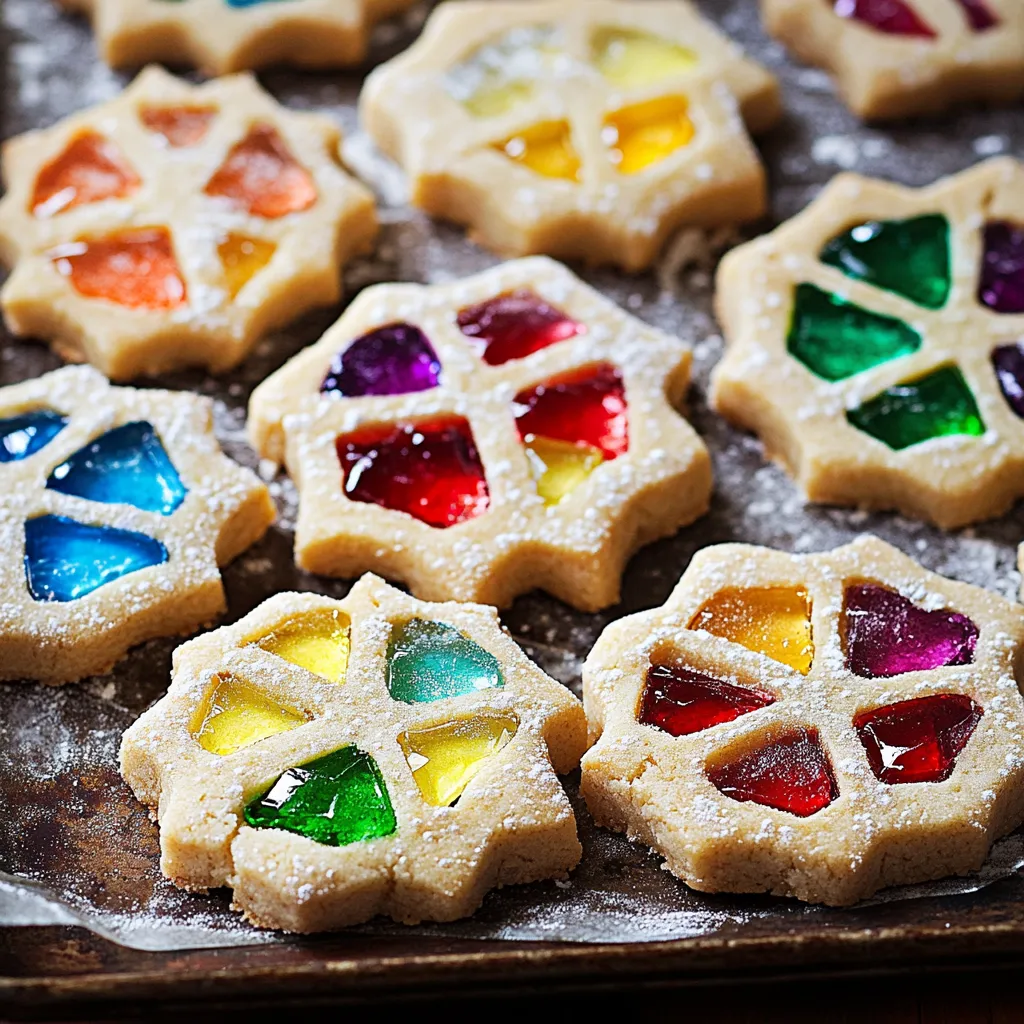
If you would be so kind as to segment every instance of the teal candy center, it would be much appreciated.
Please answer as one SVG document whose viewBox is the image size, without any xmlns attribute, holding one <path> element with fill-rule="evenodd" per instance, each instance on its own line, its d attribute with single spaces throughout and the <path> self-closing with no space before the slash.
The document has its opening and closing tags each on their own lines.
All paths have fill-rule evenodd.
<svg viewBox="0 0 1024 1024">
<path fill-rule="evenodd" d="M 822 249 L 819 257 L 822 262 L 839 269 L 847 276 L 901 296 L 930 309 L 939 309 L 946 303 L 951 285 L 949 223 L 940 213 L 897 221 L 873 221 L 860 224 L 833 238 Z"/>
<path fill-rule="evenodd" d="M 847 414 L 848 422 L 897 451 L 937 437 L 958 435 L 981 436 L 986 431 L 975 399 L 960 370 L 952 366 L 947 366 L 917 380 L 890 388 Z"/>
<path fill-rule="evenodd" d="M 412 619 L 402 625 L 394 627 L 388 649 L 388 689 L 393 699 L 409 703 L 430 702 L 464 695 L 486 689 L 503 687 L 504 682 L 499 664 L 493 656 L 458 630 L 443 622 Z"/>
<path fill-rule="evenodd" d="M 900 320 L 877 314 L 820 289 L 810 283 L 797 285 L 787 345 L 789 353 L 817 375 L 829 381 L 841 380 L 893 359 L 916 352 L 922 345 L 921 336 L 912 328 Z"/>
<path fill-rule="evenodd" d="M 397 822 L 385 782 L 376 763 L 369 755 L 350 744 L 307 764 L 287 769 L 267 791 L 254 799 L 245 807 L 244 816 L 247 823 L 256 828 L 269 828 L 292 832 L 328 846 L 339 846 L 390 835 L 396 830 Z"/>
</svg>

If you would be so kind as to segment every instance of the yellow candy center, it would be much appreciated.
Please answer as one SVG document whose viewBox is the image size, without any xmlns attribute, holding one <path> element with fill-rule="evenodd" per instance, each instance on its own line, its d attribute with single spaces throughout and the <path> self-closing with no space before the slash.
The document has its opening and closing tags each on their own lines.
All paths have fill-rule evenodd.
<svg viewBox="0 0 1024 1024">
<path fill-rule="evenodd" d="M 611 160 L 622 174 L 636 174 L 661 161 L 689 143 L 694 137 L 695 129 L 688 115 L 688 104 L 685 98 L 678 96 L 667 96 L 639 103 L 608 114 L 605 119 L 602 137 L 609 150 Z"/>
<path fill-rule="evenodd" d="M 254 276 L 265 268 L 274 254 L 276 246 L 272 243 L 230 232 L 218 246 L 218 253 L 223 267 L 225 284 L 231 297 L 236 297 L 241 290 Z"/>
<path fill-rule="evenodd" d="M 637 30 L 610 27 L 597 31 L 592 42 L 592 60 L 602 75 L 616 85 L 629 88 L 648 85 L 673 76 L 689 72 L 695 67 L 698 58 L 693 51 L 663 38 Z"/>
<path fill-rule="evenodd" d="M 537 492 L 547 505 L 557 505 L 582 483 L 604 460 L 603 453 L 599 449 L 583 444 L 575 444 L 561 440 L 534 435 L 528 435 L 524 443 L 532 475 L 536 483 Z"/>
<path fill-rule="evenodd" d="M 255 641 L 263 650 L 335 683 L 344 682 L 350 651 L 350 620 L 342 613 L 335 611 L 325 611 L 294 619 Z"/>
<path fill-rule="evenodd" d="M 514 737 L 518 727 L 518 719 L 513 713 L 482 713 L 472 718 L 460 719 L 419 730 L 411 730 L 401 735 L 399 740 L 423 798 L 433 806 L 450 806 L 459 798 L 487 758 L 499 751 Z"/>
<path fill-rule="evenodd" d="M 226 756 L 268 737 L 293 729 L 307 721 L 305 716 L 299 712 L 275 703 L 248 683 L 229 675 L 220 676 L 216 687 L 205 705 L 205 714 L 199 727 L 193 731 L 193 736 L 204 749 L 216 755 Z"/>
<path fill-rule="evenodd" d="M 570 126 L 565 120 L 537 124 L 496 145 L 497 149 L 516 162 L 545 177 L 562 179 L 577 182 L 581 180 L 581 163 L 572 141 Z"/>
<path fill-rule="evenodd" d="M 806 590 L 786 587 L 745 588 L 731 588 L 721 591 L 703 605 L 688 625 L 692 629 L 701 629 L 765 655 L 804 674 L 810 670 L 814 651 L 811 632 L 811 607 Z"/>
</svg>

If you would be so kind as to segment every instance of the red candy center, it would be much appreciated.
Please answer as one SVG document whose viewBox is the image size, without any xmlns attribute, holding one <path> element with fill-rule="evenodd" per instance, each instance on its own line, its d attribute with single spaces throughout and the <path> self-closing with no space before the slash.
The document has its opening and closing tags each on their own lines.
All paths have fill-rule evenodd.
<svg viewBox="0 0 1024 1024">
<path fill-rule="evenodd" d="M 43 167 L 37 178 L 30 208 L 36 217 L 47 218 L 76 207 L 110 198 L 123 198 L 135 192 L 142 182 L 120 150 L 112 141 L 95 132 L 87 131 L 76 137 L 58 157 Z"/>
<path fill-rule="evenodd" d="M 840 794 L 828 760 L 815 730 L 799 729 L 733 761 L 708 770 L 708 776 L 713 785 L 726 796 L 741 802 L 752 802 L 791 813 L 799 817 L 809 817 L 827 806 Z"/>
<path fill-rule="evenodd" d="M 949 777 L 955 766 L 957 756 L 964 748 L 982 716 L 983 710 L 966 695 L 941 694 L 893 704 L 860 714 L 854 722 L 874 774 L 883 782 L 891 784 L 941 781 Z"/>
<path fill-rule="evenodd" d="M 274 219 L 310 208 L 318 198 L 315 185 L 309 172 L 296 161 L 276 130 L 269 125 L 257 124 L 252 127 L 246 137 L 232 148 L 222 165 L 208 182 L 205 190 L 208 195 L 225 197 L 252 215 L 267 219 Z"/>
<path fill-rule="evenodd" d="M 973 31 L 980 32 L 999 26 L 999 20 L 988 7 L 984 0 L 958 0 Z"/>
<path fill-rule="evenodd" d="M 482 359 L 489 365 L 496 366 L 514 359 L 520 359 L 556 343 L 586 332 L 585 326 L 573 320 L 529 290 L 524 289 L 502 294 L 477 305 L 461 310 L 456 321 L 465 336 L 471 339 Z"/>
<path fill-rule="evenodd" d="M 444 528 L 475 518 L 487 510 L 490 499 L 484 472 L 468 423 L 463 419 L 453 418 L 434 422 L 372 428 L 337 438 L 336 447 L 344 478 L 344 493 L 352 500 L 372 503 L 396 511 L 404 512 L 433 527 Z"/>
<path fill-rule="evenodd" d="M 699 672 L 671 665 L 653 665 L 649 668 L 638 721 L 643 724 L 652 725 L 674 736 L 688 735 L 737 718 L 774 702 L 775 696 L 725 682 Z"/>
<path fill-rule="evenodd" d="M 628 418 L 623 383 L 617 370 L 611 365 L 603 364 L 548 381 L 519 393 L 514 400 L 518 409 L 516 420 L 521 439 L 539 436 L 576 444 L 585 444 L 600 450 L 609 461 L 628 451 Z"/>
<path fill-rule="evenodd" d="M 859 21 L 883 33 L 926 38 L 935 38 L 936 32 L 916 14 L 913 8 L 902 0 L 828 0 L 833 6 L 835 11 L 839 16 Z"/>
</svg>

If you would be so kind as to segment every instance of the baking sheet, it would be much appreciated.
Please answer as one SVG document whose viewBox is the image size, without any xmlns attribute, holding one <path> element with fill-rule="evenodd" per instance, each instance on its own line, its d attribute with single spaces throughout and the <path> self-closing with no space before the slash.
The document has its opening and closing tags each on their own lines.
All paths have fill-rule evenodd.
<svg viewBox="0 0 1024 1024">
<path fill-rule="evenodd" d="M 116 753 L 121 731 L 165 690 L 175 639 L 142 645 L 109 676 L 58 690 L 27 684 L 0 685 L 0 924 L 83 924 L 105 937 L 142 950 L 177 949 L 288 941 L 247 927 L 230 911 L 225 890 L 205 896 L 181 893 L 158 875 L 158 833 L 116 774 Z M 542 594 L 527 594 L 502 616 L 511 633 L 544 669 L 578 693 L 581 661 L 609 620 L 662 603 L 695 551 L 707 544 L 738 540 L 802 552 L 826 549 L 872 531 L 936 571 L 1013 596 L 1018 588 L 1014 550 L 1024 531 L 1019 510 L 1001 521 L 950 534 L 897 517 L 805 507 L 782 471 L 764 463 L 758 443 L 722 423 L 706 408 L 705 387 L 723 346 L 709 309 L 714 259 L 738 234 L 680 234 L 652 273 L 631 278 L 612 271 L 582 272 L 585 278 L 642 319 L 692 342 L 696 353 L 690 417 L 711 448 L 717 474 L 712 512 L 692 527 L 639 553 L 625 574 L 623 603 L 596 616 L 579 613 Z M 1024 840 L 1018 834 L 1001 842 L 980 876 L 893 891 L 849 911 L 832 910 L 759 897 L 710 896 L 693 892 L 662 869 L 659 857 L 593 825 L 568 778 L 586 852 L 569 882 L 549 882 L 492 893 L 470 921 L 415 929 L 427 944 L 431 936 L 588 942 L 645 941 L 778 928 L 780 933 L 805 925 L 871 925 L 879 901 L 946 895 L 950 915 L 956 915 L 956 896 L 1011 874 L 1024 865 Z M 773 223 L 792 215 L 839 169 L 854 169 L 919 186 L 997 152 L 1024 156 L 1020 110 L 966 111 L 950 118 L 884 129 L 860 128 L 835 100 L 826 75 L 791 63 L 759 30 L 755 0 L 704 0 L 702 9 L 783 79 L 788 118 L 761 142 L 772 183 Z M 347 299 L 368 284 L 391 279 L 435 283 L 477 272 L 497 261 L 449 227 L 431 224 L 405 205 L 403 176 L 379 157 L 357 129 L 355 107 L 361 76 L 276 73 L 262 77 L 269 90 L 289 107 L 327 111 L 345 126 L 348 164 L 378 192 L 384 229 L 376 254 L 348 268 Z M 143 384 L 197 390 L 216 399 L 218 433 L 228 453 L 268 475 L 282 516 L 272 533 L 226 571 L 231 622 L 277 591 L 297 588 L 342 597 L 350 584 L 302 575 L 290 562 L 296 496 L 290 482 L 257 465 L 244 440 L 244 413 L 250 390 L 336 319 L 341 307 L 317 313 L 263 343 L 248 363 L 218 380 L 199 373 L 171 374 Z M 87 26 L 44 0 L 6 0 L 0 27 L 0 58 L 6 61 L 0 104 L 0 133 L 4 138 L 114 96 L 127 80 L 98 63 Z M 0 386 L 38 375 L 60 364 L 47 348 L 0 335 Z M 375 61 L 399 51 L 413 38 L 429 3 L 377 31 Z M 376 921 L 356 931 L 377 934 L 409 930 Z"/>
</svg>

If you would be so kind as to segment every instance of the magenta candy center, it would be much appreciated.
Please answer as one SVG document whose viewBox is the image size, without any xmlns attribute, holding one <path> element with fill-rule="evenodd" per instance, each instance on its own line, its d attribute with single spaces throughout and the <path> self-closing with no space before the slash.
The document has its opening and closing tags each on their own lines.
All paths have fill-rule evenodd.
<svg viewBox="0 0 1024 1024">
<path fill-rule="evenodd" d="M 422 330 L 412 324 L 396 323 L 378 328 L 359 337 L 333 359 L 321 385 L 321 392 L 350 397 L 395 395 L 423 391 L 436 387 L 439 383 L 441 368 L 436 353 Z"/>
<path fill-rule="evenodd" d="M 979 282 L 978 299 L 984 305 L 1000 314 L 1015 314 L 1024 313 L 1024 225 L 1018 225 L 1005 221 L 994 221 L 986 225 L 984 233 L 984 252 Z"/>
<path fill-rule="evenodd" d="M 932 611 L 921 608 L 897 592 L 876 584 L 858 584 L 847 587 L 845 598 L 845 643 L 848 667 L 861 677 L 889 677 L 904 673 L 972 663 L 979 629 L 963 614 L 943 609 Z"/>
</svg>

